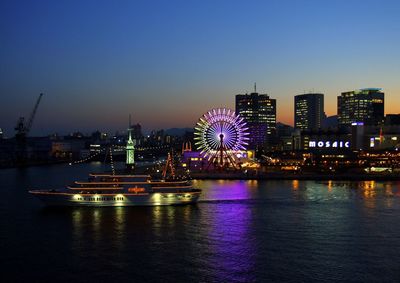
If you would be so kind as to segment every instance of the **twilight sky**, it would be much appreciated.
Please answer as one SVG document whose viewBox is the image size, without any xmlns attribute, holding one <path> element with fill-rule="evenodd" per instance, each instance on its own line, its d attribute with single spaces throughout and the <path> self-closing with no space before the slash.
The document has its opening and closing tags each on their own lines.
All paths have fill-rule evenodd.
<svg viewBox="0 0 400 283">
<path fill-rule="evenodd" d="M 2 0 L 0 4 L 0 91 L 1 97 L 0 126 L 8 137 L 14 135 L 13 128 L 19 116 L 28 116 L 40 92 L 45 93 L 32 130 L 34 136 L 54 132 L 65 133 L 76 130 L 87 132 L 98 129 L 111 132 L 126 129 L 129 113 L 133 114 L 133 121 L 141 123 L 144 129 L 179 127 L 192 127 L 202 114 L 213 107 L 234 107 L 234 94 L 252 91 L 253 83 L 257 81 L 258 91 L 277 99 L 277 121 L 293 124 L 293 95 L 311 91 L 325 93 L 325 110 L 329 116 L 336 114 L 336 97 L 340 92 L 364 87 L 382 87 L 386 95 L 386 113 L 399 113 L 400 75 L 400 1 L 338 0 L 215 1 L 198 0 L 166 1 L 98 1 L 40 1 Z"/>
</svg>

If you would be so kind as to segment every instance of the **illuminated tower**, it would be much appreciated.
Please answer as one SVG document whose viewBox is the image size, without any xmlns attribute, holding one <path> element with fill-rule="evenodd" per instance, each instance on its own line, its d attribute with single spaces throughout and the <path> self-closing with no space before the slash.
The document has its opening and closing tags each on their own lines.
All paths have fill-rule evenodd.
<svg viewBox="0 0 400 283">
<path fill-rule="evenodd" d="M 243 117 L 249 129 L 249 147 L 253 149 L 259 149 L 273 144 L 273 140 L 276 133 L 276 99 L 272 99 L 266 94 L 260 94 L 256 92 L 256 85 L 254 88 L 254 92 L 250 94 L 238 94 L 235 98 L 236 110 L 236 115 Z"/>
<path fill-rule="evenodd" d="M 131 131 L 132 131 L 131 127 L 131 123 L 129 121 L 128 138 L 128 139 L 126 147 L 126 166 L 131 169 L 135 168 L 134 167 L 134 156 L 135 142 L 136 141 L 132 140 Z M 131 119 L 132 118 L 128 119 L 131 120 Z"/>
<path fill-rule="evenodd" d="M 294 124 L 296 129 L 305 130 L 316 130 L 321 129 L 324 118 L 324 95 L 320 93 L 308 93 L 306 94 L 296 95 L 295 98 L 294 111 L 295 122 Z"/>
</svg>

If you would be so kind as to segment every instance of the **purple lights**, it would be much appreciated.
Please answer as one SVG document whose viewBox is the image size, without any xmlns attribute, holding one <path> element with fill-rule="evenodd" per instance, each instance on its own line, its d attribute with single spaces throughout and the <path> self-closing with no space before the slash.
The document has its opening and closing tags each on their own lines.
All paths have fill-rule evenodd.
<svg viewBox="0 0 400 283">
<path fill-rule="evenodd" d="M 212 153 L 221 148 L 221 143 L 222 141 L 222 146 L 225 150 L 236 151 L 244 150 L 248 140 L 248 134 L 246 124 L 242 118 L 234 113 L 231 109 L 219 108 L 217 109 L 213 109 L 204 114 L 199 120 L 195 128 L 195 143 L 198 149 L 206 156 L 210 156 Z"/>
</svg>

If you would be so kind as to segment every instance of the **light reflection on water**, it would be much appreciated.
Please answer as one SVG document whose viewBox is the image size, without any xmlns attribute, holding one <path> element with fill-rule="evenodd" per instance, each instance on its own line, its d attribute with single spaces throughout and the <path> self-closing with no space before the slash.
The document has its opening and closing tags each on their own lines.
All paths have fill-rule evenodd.
<svg viewBox="0 0 400 283">
<path fill-rule="evenodd" d="M 194 181 L 194 186 L 203 189 L 202 197 L 199 202 L 221 201 L 248 200 L 286 198 L 291 198 L 299 200 L 319 201 L 338 200 L 350 200 L 354 198 L 362 198 L 368 205 L 376 199 L 385 199 L 389 203 L 393 203 L 391 198 L 399 194 L 398 187 L 389 182 L 362 181 L 358 182 L 340 181 L 301 181 L 297 180 L 287 181 L 275 181 L 223 180 L 216 181 L 202 180 Z M 281 189 L 281 192 L 276 191 Z"/>
<path fill-rule="evenodd" d="M 57 187 L 85 172 L 80 172 L 75 168 L 60 167 L 32 168 L 21 172 L 8 170 L 8 177 L 0 185 L 4 197 L 0 199 L 0 218 L 2 226 L 1 242 L 4 270 L 20 274 L 22 281 L 46 282 L 48 278 L 63 278 L 69 281 L 104 281 L 141 282 L 152 281 L 183 282 L 255 282 L 276 281 L 309 282 L 313 281 L 396 282 L 400 271 L 396 263 L 400 260 L 400 227 L 399 182 L 302 181 L 298 180 L 272 181 L 196 180 L 194 186 L 203 189 L 201 201 L 196 205 L 159 207 L 72 208 L 57 210 L 44 208 L 25 191 L 30 187 Z M 44 274 L 42 266 L 52 265 Z"/>
</svg>

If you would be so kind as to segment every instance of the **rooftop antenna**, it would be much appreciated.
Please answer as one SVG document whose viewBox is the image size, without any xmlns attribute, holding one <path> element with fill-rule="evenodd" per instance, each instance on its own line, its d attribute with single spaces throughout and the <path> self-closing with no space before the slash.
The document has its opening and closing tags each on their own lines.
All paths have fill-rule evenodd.
<svg viewBox="0 0 400 283">
<path fill-rule="evenodd" d="M 254 84 L 254 92 L 256 93 L 257 92 L 256 89 L 256 81 Z"/>
</svg>

